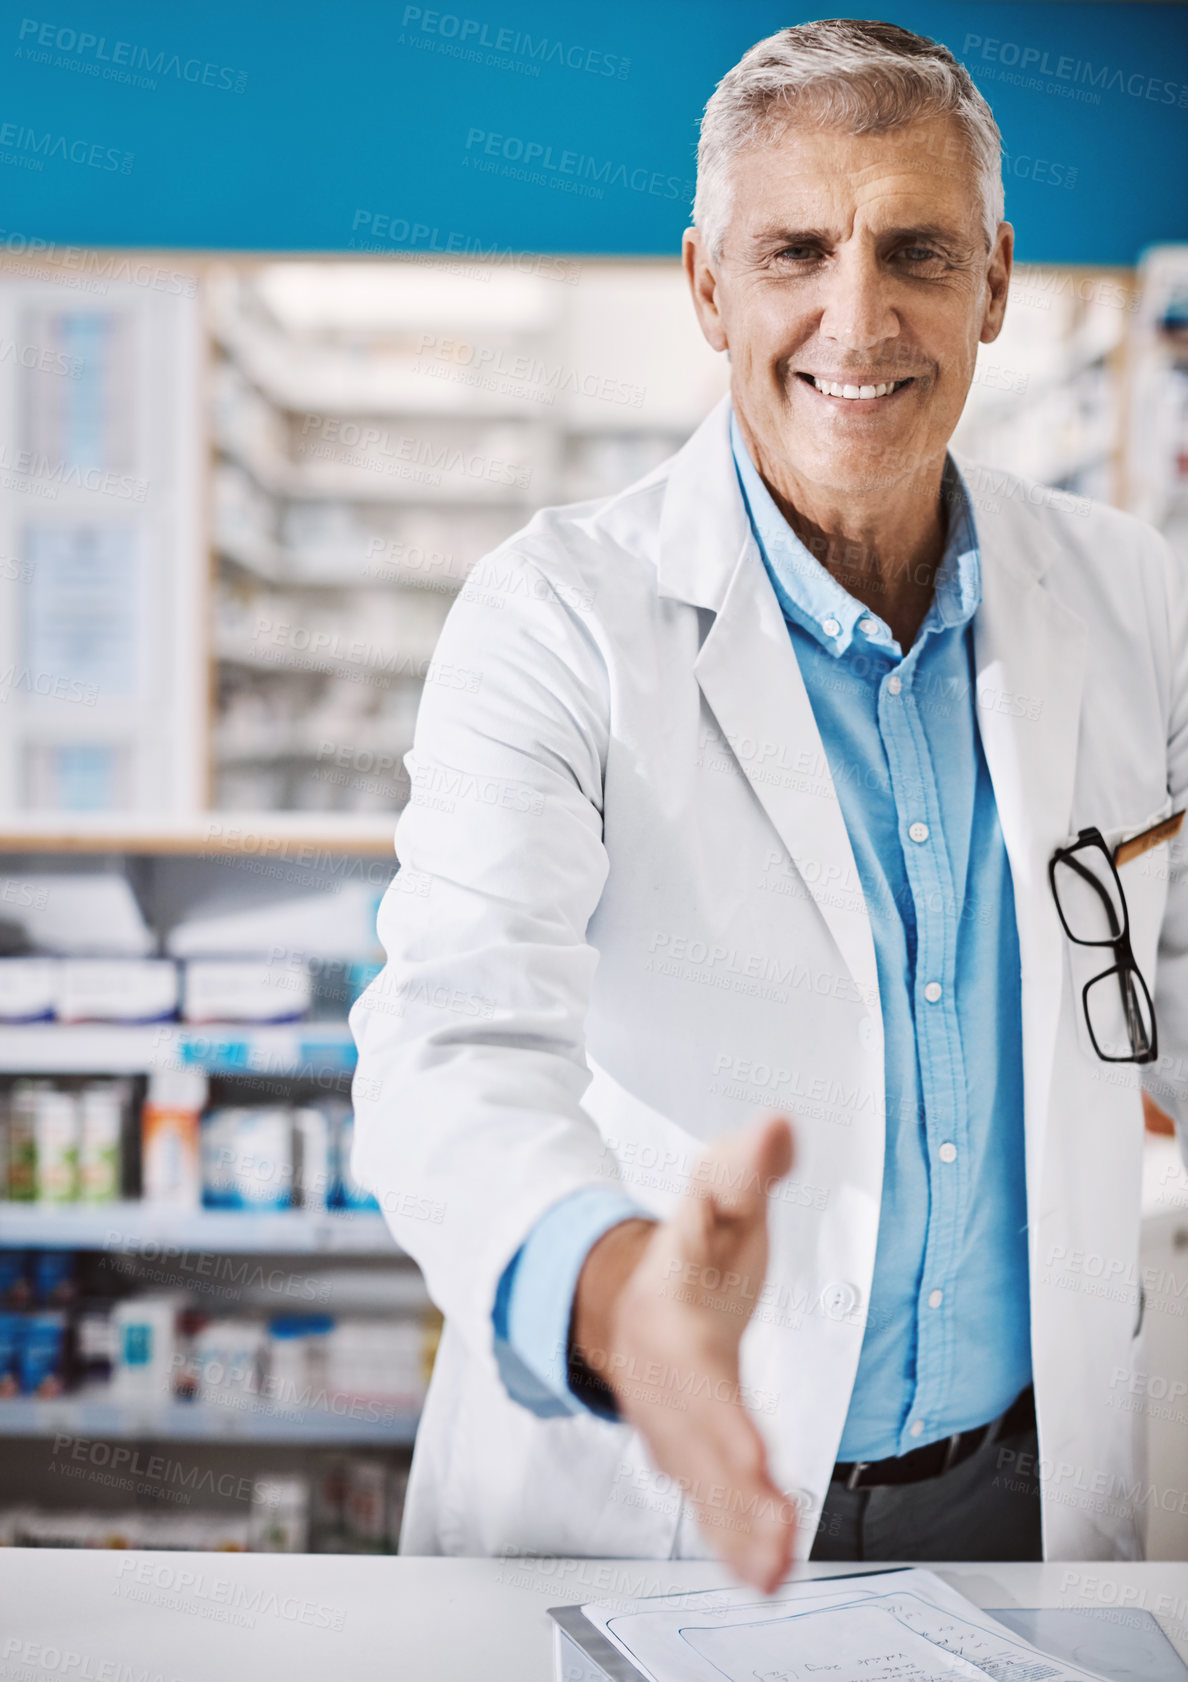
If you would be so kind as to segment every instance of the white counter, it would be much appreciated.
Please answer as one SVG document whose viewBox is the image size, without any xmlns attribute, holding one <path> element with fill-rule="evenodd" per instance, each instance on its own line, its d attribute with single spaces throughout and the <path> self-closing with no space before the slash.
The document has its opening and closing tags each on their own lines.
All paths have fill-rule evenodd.
<svg viewBox="0 0 1188 1682">
<path fill-rule="evenodd" d="M 727 1581 L 719 1566 L 704 1562 L 440 1559 L 114 1552 L 0 1549 L 0 1677 L 5 1682 L 121 1682 L 130 1675 L 148 1682 L 513 1682 L 550 1682 L 552 1672 L 550 1605 L 714 1587 Z M 1188 1659 L 1188 1563 L 944 1566 L 935 1569 L 978 1606 L 1140 1607 L 1155 1613 L 1181 1654 Z M 873 1569 L 810 1564 L 797 1568 L 803 1577 Z"/>
</svg>

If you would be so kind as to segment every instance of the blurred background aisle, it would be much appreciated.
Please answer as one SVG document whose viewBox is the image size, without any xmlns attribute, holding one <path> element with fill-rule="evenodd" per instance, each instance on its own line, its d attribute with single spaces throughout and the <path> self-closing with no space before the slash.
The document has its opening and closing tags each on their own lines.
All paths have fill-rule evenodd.
<svg viewBox="0 0 1188 1682">
<path fill-rule="evenodd" d="M 540 506 L 614 492 L 673 452 L 726 388 L 727 368 L 700 340 L 676 257 L 691 198 L 696 120 L 716 78 L 752 39 L 813 12 L 694 3 L 455 15 L 407 5 L 269 14 L 220 4 L 191 19 L 115 4 L 89 25 L 14 17 L 0 28 L 0 155 L 7 200 L 0 240 L 0 1543 L 372 1551 L 394 1549 L 411 1446 L 439 1327 L 416 1268 L 395 1250 L 379 1207 L 350 1177 L 350 1003 L 376 969 L 375 908 L 395 869 L 391 831 L 410 790 L 403 762 L 426 681 L 479 688 L 482 675 L 432 664 L 450 601 L 473 570 L 494 602 L 511 584 L 488 554 Z M 1002 471 L 1132 510 L 1161 528 L 1188 566 L 1188 31 L 1182 6 L 909 4 L 895 20 L 947 40 L 993 103 L 1006 139 L 1007 204 L 1021 255 L 1004 335 L 983 353 L 956 446 L 980 465 L 979 497 L 1011 495 Z M 1117 1406 L 1149 1415 L 1152 1557 L 1187 1558 L 1188 1186 L 1162 1119 L 1151 1112 L 1144 1205 L 1151 1381 Z"/>
</svg>

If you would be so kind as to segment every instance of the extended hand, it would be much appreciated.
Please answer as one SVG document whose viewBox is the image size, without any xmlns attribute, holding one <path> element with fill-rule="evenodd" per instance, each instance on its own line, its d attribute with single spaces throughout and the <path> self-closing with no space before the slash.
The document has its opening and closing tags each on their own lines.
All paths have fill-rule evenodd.
<svg viewBox="0 0 1188 1682">
<path fill-rule="evenodd" d="M 738 1348 L 765 1274 L 767 1261 L 766 1195 L 791 1168 L 794 1143 L 788 1121 L 774 1117 L 710 1145 L 673 1216 L 662 1224 L 633 1219 L 611 1229 L 591 1250 L 580 1276 L 575 1301 L 574 1339 L 588 1365 L 612 1388 L 622 1418 L 640 1431 L 658 1468 L 679 1482 L 696 1515 L 703 1534 L 739 1578 L 770 1594 L 784 1578 L 792 1561 L 794 1520 L 790 1506 L 771 1481 L 764 1442 L 740 1395 Z"/>
</svg>

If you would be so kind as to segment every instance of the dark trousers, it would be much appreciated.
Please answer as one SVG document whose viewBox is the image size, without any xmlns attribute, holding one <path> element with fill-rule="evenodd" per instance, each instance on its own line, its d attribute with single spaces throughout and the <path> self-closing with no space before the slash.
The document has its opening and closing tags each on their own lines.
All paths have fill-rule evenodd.
<svg viewBox="0 0 1188 1682">
<path fill-rule="evenodd" d="M 892 1562 L 1038 1561 L 1042 1560 L 1039 1481 L 1035 1474 L 1038 1446 L 1034 1426 L 984 1445 L 946 1473 L 914 1483 L 848 1491 L 841 1480 L 831 1481 L 810 1558 L 814 1560 Z"/>
</svg>

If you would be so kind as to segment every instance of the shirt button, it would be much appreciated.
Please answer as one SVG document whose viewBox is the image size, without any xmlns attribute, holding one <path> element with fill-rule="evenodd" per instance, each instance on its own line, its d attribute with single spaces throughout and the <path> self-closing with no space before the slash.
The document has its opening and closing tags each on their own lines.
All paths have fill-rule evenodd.
<svg viewBox="0 0 1188 1682">
<path fill-rule="evenodd" d="M 930 1294 L 928 1300 L 929 1306 L 935 1309 L 940 1306 L 943 1300 L 943 1291 L 939 1289 L 935 1289 Z"/>
<path fill-rule="evenodd" d="M 823 622 L 822 628 L 826 634 L 832 637 L 838 636 L 841 630 L 840 622 L 836 618 L 830 617 Z"/>
<path fill-rule="evenodd" d="M 916 821 L 911 824 L 908 831 L 911 840 L 916 843 L 923 843 L 928 839 L 930 831 L 928 825 L 920 821 Z"/>
<path fill-rule="evenodd" d="M 939 982 L 933 981 L 927 984 L 924 989 L 924 996 L 927 1001 L 931 1003 L 939 1001 L 942 996 L 942 987 Z"/>
<path fill-rule="evenodd" d="M 853 1311 L 859 1300 L 859 1294 L 854 1286 L 847 1282 L 832 1282 L 823 1289 L 821 1299 L 823 1309 L 832 1318 L 843 1316 Z"/>
<path fill-rule="evenodd" d="M 938 1154 L 941 1161 L 947 1163 L 955 1161 L 957 1154 L 956 1146 L 950 1142 L 944 1142 L 939 1148 Z"/>
<path fill-rule="evenodd" d="M 924 1432 L 924 1423 L 920 1420 L 914 1420 L 909 1428 L 909 1434 L 913 1437 L 919 1437 Z"/>
<path fill-rule="evenodd" d="M 864 617 L 858 621 L 859 628 L 866 636 L 874 636 L 878 630 L 878 623 L 875 619 L 868 617 Z"/>
<path fill-rule="evenodd" d="M 887 682 L 888 691 L 893 695 L 898 695 L 902 687 L 902 682 L 900 678 L 897 674 L 893 674 L 888 677 Z"/>
</svg>

